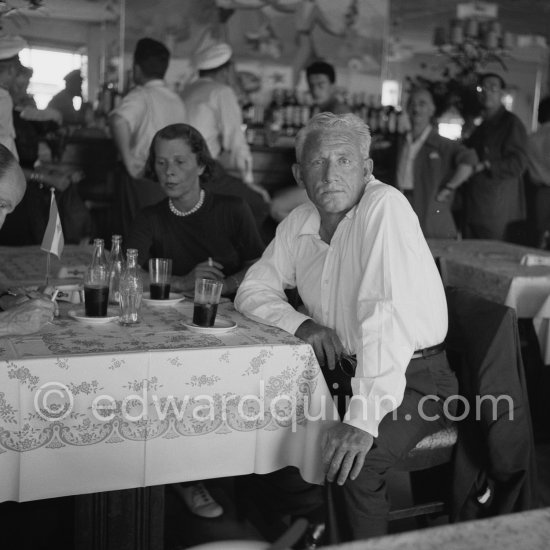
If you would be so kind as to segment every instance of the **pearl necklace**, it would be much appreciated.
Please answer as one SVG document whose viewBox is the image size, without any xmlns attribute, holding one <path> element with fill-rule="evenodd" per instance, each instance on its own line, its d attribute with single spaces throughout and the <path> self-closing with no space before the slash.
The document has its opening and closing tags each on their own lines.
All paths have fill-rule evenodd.
<svg viewBox="0 0 550 550">
<path fill-rule="evenodd" d="M 185 217 L 190 215 L 194 213 L 201 208 L 203 204 L 205 196 L 205 192 L 201 188 L 199 199 L 193 208 L 185 212 L 179 211 L 173 203 L 172 199 L 169 199 L 169 207 L 171 212 L 175 215 L 179 217 Z"/>
</svg>

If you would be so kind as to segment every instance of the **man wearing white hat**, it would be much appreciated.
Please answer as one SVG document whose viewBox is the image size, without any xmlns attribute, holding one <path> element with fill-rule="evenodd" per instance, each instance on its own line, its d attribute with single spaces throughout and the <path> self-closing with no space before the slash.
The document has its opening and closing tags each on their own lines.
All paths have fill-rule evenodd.
<svg viewBox="0 0 550 550">
<path fill-rule="evenodd" d="M 0 38 L 0 144 L 2 144 L 18 159 L 15 143 L 15 133 L 13 125 L 13 103 L 10 95 L 9 90 L 17 74 L 17 69 L 20 64 L 18 55 L 21 50 L 26 47 L 26 43 L 20 36 L 2 35 Z"/>
<path fill-rule="evenodd" d="M 213 158 L 217 159 L 227 168 L 237 170 L 244 182 L 267 199 L 269 198 L 264 189 L 254 186 L 252 180 L 252 156 L 242 128 L 242 115 L 235 92 L 228 84 L 229 80 L 232 51 L 231 46 L 225 43 L 214 43 L 201 48 L 194 55 L 195 65 L 199 72 L 199 78 L 183 90 L 182 97 L 188 111 L 189 124 L 198 129 L 205 139 Z"/>
</svg>

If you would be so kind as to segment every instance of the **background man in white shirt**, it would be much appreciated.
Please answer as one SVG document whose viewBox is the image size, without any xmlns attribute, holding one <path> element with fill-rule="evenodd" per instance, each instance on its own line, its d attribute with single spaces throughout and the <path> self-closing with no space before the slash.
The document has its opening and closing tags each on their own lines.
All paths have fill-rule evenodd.
<svg viewBox="0 0 550 550">
<path fill-rule="evenodd" d="M 269 202 L 267 191 L 253 183 L 252 168 L 252 155 L 242 128 L 242 113 L 235 92 L 230 85 L 232 48 L 227 43 L 212 43 L 201 48 L 194 54 L 194 61 L 200 77 L 183 89 L 182 98 L 188 110 L 189 124 L 195 127 L 205 138 L 212 157 L 220 162 L 224 168 L 237 171 L 243 182 Z"/>
<path fill-rule="evenodd" d="M 444 398 L 457 392 L 456 380 L 448 365 L 442 345 L 447 331 L 447 311 L 443 285 L 415 214 L 407 200 L 399 191 L 376 180 L 372 175 L 373 164 L 369 156 L 370 134 L 367 126 L 356 116 L 321 113 L 313 118 L 296 138 L 296 156 L 299 162 L 292 168 L 298 184 L 306 188 L 311 203 L 296 208 L 278 227 L 276 235 L 262 257 L 248 272 L 235 300 L 237 309 L 251 318 L 282 328 L 310 343 L 327 377 L 333 372 L 343 354 L 357 355 L 357 368 L 351 383 L 353 394 L 344 421 L 327 431 L 321 452 L 328 482 L 335 482 L 347 516 L 347 538 L 359 539 L 386 533 L 388 506 L 384 474 L 424 437 L 447 424 L 442 412 L 442 403 L 430 398 L 423 406 L 424 418 L 419 403 L 424 394 Z M 300 313 L 288 304 L 283 290 L 297 287 L 307 313 Z M 438 420 L 425 420 L 432 415 L 439 415 Z"/>
<path fill-rule="evenodd" d="M 135 48 L 133 71 L 136 87 L 132 89 L 110 115 L 110 124 L 114 140 L 117 146 L 128 177 L 122 185 L 121 194 L 121 212 L 122 234 L 126 235 L 135 215 L 144 207 L 157 203 L 165 197 L 159 185 L 143 177 L 152 139 L 156 132 L 170 124 L 187 122 L 186 110 L 179 96 L 168 88 L 163 80 L 169 64 L 170 56 L 169 50 L 161 43 L 148 37 L 138 40 Z"/>
</svg>

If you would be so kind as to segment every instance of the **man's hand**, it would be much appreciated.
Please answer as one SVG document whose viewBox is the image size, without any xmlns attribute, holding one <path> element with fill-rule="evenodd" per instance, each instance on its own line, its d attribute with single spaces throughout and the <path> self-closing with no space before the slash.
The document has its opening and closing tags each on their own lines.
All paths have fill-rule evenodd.
<svg viewBox="0 0 550 550">
<path fill-rule="evenodd" d="M 448 202 L 451 200 L 453 192 L 452 190 L 447 188 L 444 188 L 440 191 L 439 191 L 436 197 L 436 201 L 439 202 L 443 203 Z"/>
<path fill-rule="evenodd" d="M 296 331 L 295 335 L 308 343 L 312 346 L 317 359 L 321 366 L 326 365 L 331 371 L 335 368 L 337 360 L 343 352 L 343 346 L 338 336 L 334 330 L 316 323 L 309 318 L 301 324 Z"/>
<path fill-rule="evenodd" d="M 373 444 L 374 439 L 372 435 L 367 432 L 353 426 L 341 423 L 334 426 L 327 431 L 324 436 L 322 452 L 323 465 L 327 480 L 330 482 L 337 481 L 338 485 L 343 485 L 348 478 L 353 481 L 357 478 L 364 464 L 365 459 Z"/>
<path fill-rule="evenodd" d="M 1 333 L 6 334 L 30 334 L 36 332 L 41 329 L 43 325 L 53 320 L 55 312 L 55 304 L 49 300 L 42 298 L 35 298 L 37 299 L 28 300 L 2 313 L 0 320 Z"/>
</svg>

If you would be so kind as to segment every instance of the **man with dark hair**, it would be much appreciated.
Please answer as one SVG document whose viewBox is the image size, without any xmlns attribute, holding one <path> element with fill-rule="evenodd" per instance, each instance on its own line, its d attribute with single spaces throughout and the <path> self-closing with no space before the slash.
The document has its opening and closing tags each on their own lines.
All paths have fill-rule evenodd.
<svg viewBox="0 0 550 550">
<path fill-rule="evenodd" d="M 16 77 L 18 68 L 20 64 L 18 53 L 26 46 L 25 40 L 18 36 L 14 36 L 4 35 L 0 37 L 0 144 L 4 145 L 18 159 L 15 143 L 15 132 L 13 124 L 13 103 L 9 91 Z"/>
<path fill-rule="evenodd" d="M 341 114 L 350 112 L 349 107 L 337 98 L 335 94 L 336 73 L 334 67 L 330 64 L 324 61 L 315 61 L 306 68 L 306 78 L 316 107 L 316 111 L 321 112 L 331 112 L 335 114 Z"/>
<path fill-rule="evenodd" d="M 48 104 L 48 108 L 54 109 L 60 113 L 64 125 L 78 125 L 83 123 L 83 111 L 75 109 L 73 101 L 76 97 L 82 98 L 82 85 L 83 79 L 80 70 L 76 69 L 68 73 L 64 78 L 65 84 L 65 88 L 55 95 Z"/>
<path fill-rule="evenodd" d="M 470 238 L 508 240 L 514 237 L 511 233 L 512 223 L 523 219 L 525 202 L 523 195 L 522 175 L 527 165 L 526 145 L 527 137 L 524 126 L 517 116 L 506 110 L 502 103 L 506 85 L 502 77 L 493 73 L 486 73 L 480 77 L 478 89 L 480 102 L 483 109 L 483 121 L 465 142 L 466 146 L 474 149 L 478 155 L 479 161 L 474 169 L 474 174 L 464 187 L 465 211 L 465 237 Z"/>
<path fill-rule="evenodd" d="M 22 296 L 0 288 L 0 336 L 15 334 L 28 334 L 37 331 L 46 323 L 54 319 L 55 304 L 38 293 L 34 293 L 31 299 L 26 295 Z M 0 229 L 7 215 L 11 213 L 24 196 L 26 185 L 25 177 L 14 156 L 6 147 L 0 144 Z"/>
<path fill-rule="evenodd" d="M 351 112 L 348 105 L 339 100 L 335 94 L 335 89 L 336 75 L 334 67 L 330 64 L 324 61 L 315 61 L 306 68 L 306 77 L 314 103 L 312 114 L 323 112 L 330 112 L 336 114 L 343 114 Z M 270 209 L 271 216 L 275 221 L 280 222 L 295 208 L 309 201 L 305 189 L 293 186 L 278 191 L 271 202 Z"/>
<path fill-rule="evenodd" d="M 539 127 L 536 132 L 529 136 L 527 146 L 529 182 L 534 186 L 534 195 L 533 199 L 534 209 L 533 216 L 540 246 L 548 247 L 548 243 L 544 242 L 550 239 L 550 235 L 546 235 L 550 230 L 550 95 L 540 101 L 538 109 L 538 117 Z"/>
<path fill-rule="evenodd" d="M 110 124 L 113 136 L 128 176 L 123 184 L 121 199 L 121 232 L 126 235 L 135 216 L 142 208 L 160 201 L 165 197 L 158 184 L 143 178 L 146 163 L 152 139 L 156 132 L 169 124 L 187 122 L 186 110 L 180 98 L 168 88 L 163 80 L 169 63 L 170 55 L 168 50 L 161 42 L 148 38 L 139 39 L 134 52 L 133 74 L 136 85 L 110 114 Z"/>
</svg>

